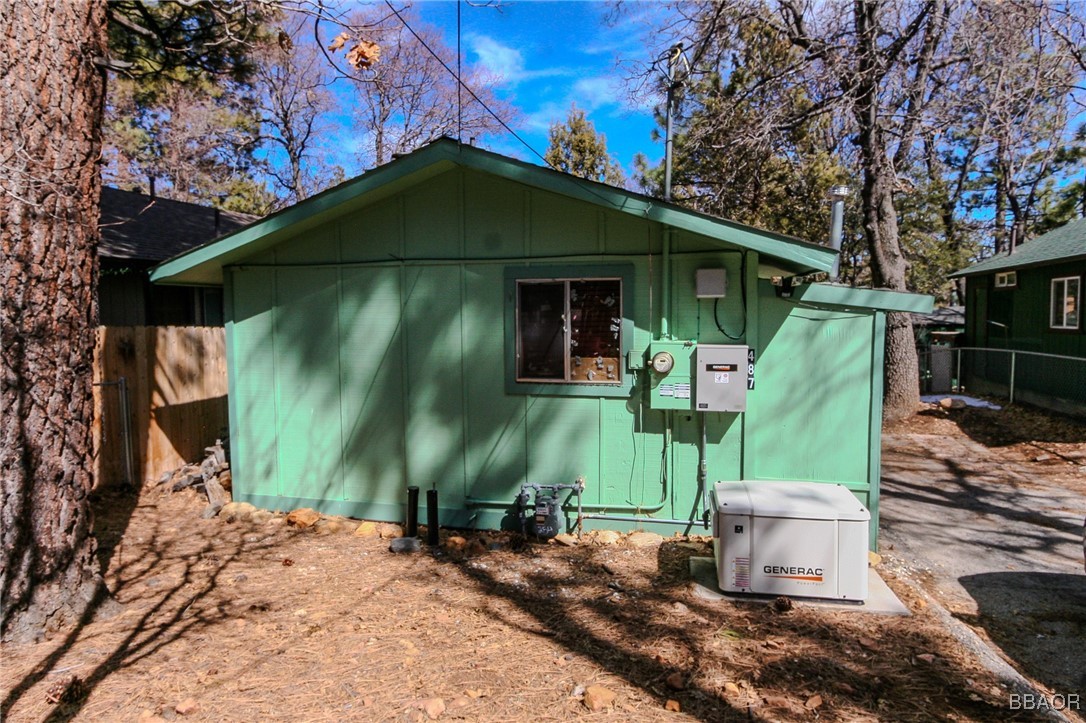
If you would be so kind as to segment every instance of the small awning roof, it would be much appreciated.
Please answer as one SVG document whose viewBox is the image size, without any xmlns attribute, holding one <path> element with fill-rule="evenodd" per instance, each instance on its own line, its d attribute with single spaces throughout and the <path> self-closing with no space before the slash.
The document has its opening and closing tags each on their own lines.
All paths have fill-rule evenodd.
<svg viewBox="0 0 1086 723">
<path fill-rule="evenodd" d="M 764 263 L 776 269 L 775 274 L 802 274 L 830 270 L 837 252 L 827 247 L 699 213 L 637 193 L 544 168 L 443 138 L 331 189 L 271 215 L 230 234 L 164 262 L 152 270 L 152 282 L 181 285 L 221 285 L 223 268 L 267 249 L 288 238 L 352 212 L 457 167 L 468 168 L 536 188 L 704 236 L 725 246 L 747 248 L 759 252 Z"/>
<path fill-rule="evenodd" d="M 851 287 L 837 284 L 816 283 L 801 286 L 794 290 L 792 298 L 806 303 L 848 308 L 877 309 L 883 311 L 910 312 L 916 314 L 928 314 L 934 309 L 934 296 L 883 289 L 872 289 Z"/>
</svg>

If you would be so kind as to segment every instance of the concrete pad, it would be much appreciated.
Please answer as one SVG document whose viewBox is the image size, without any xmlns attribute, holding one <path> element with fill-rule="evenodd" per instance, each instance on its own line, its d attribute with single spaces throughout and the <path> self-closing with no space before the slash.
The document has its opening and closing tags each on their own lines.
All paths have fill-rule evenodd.
<svg viewBox="0 0 1086 723">
<path fill-rule="evenodd" d="M 869 568 L 868 598 L 864 603 L 822 599 L 790 597 L 794 604 L 799 606 L 831 610 L 903 616 L 910 616 L 911 612 L 897 597 L 873 568 Z M 693 591 L 699 598 L 711 601 L 727 600 L 733 602 L 767 603 L 779 596 L 744 593 L 723 593 L 718 586 L 715 563 L 713 557 L 691 557 L 689 561 L 691 575 L 694 579 Z"/>
</svg>

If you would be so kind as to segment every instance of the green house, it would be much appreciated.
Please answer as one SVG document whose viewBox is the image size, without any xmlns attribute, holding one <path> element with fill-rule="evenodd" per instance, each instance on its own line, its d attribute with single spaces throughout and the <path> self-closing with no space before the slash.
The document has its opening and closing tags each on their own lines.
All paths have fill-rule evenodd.
<svg viewBox="0 0 1086 723">
<path fill-rule="evenodd" d="M 963 346 L 985 349 L 1006 349 L 1050 355 L 1086 359 L 1086 327 L 1082 321 L 1083 287 L 1086 278 L 1086 219 L 1079 219 L 1024 243 L 1010 252 L 998 254 L 950 275 L 965 278 L 965 338 Z M 1051 357 L 1025 357 L 1014 373 L 1018 397 L 1043 405 L 1080 413 L 1086 409 L 1086 387 L 1079 378 L 1086 365 L 1078 363 L 1067 364 Z M 1005 392 L 1010 374 L 1010 355 L 990 353 L 973 355 L 962 363 L 965 387 L 981 391 Z"/>
<path fill-rule="evenodd" d="M 642 195 L 573 177 L 444 139 L 161 265 L 152 274 L 158 284 L 224 285 L 234 497 L 270 509 L 313 506 L 325 512 L 372 519 L 403 520 L 407 485 L 439 490 L 441 525 L 487 528 L 507 527 L 521 485 L 584 482 L 583 509 L 589 526 L 674 531 L 676 521 L 697 525 L 702 519 L 701 461 L 708 480 L 805 480 L 846 484 L 877 516 L 885 311 L 929 312 L 930 297 L 816 284 L 789 286 L 794 277 L 830 269 L 835 253 L 827 248 L 696 213 Z M 696 365 L 702 352 L 725 355 L 722 363 Z M 701 393 L 729 392 L 702 407 Z M 697 384 L 698 372 L 710 369 L 711 383 Z"/>
</svg>

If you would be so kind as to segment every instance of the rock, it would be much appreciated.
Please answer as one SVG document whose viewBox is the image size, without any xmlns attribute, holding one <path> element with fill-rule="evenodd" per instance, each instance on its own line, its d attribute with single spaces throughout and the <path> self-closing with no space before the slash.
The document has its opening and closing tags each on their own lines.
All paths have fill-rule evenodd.
<svg viewBox="0 0 1086 723">
<path fill-rule="evenodd" d="M 665 705 L 665 710 L 673 712 L 681 712 L 681 704 L 677 701 L 673 699 L 668 699 Z"/>
<path fill-rule="evenodd" d="M 565 533 L 560 533 L 553 538 L 557 543 L 566 546 L 575 546 L 579 543 L 575 536 Z"/>
<path fill-rule="evenodd" d="M 690 613 L 690 609 L 683 602 L 676 601 L 671 606 L 673 611 L 677 614 L 682 615 L 686 615 Z"/>
<path fill-rule="evenodd" d="M 961 399 L 953 398 L 942 398 L 938 403 L 941 408 L 946 409 L 961 409 L 966 407 L 967 405 L 965 401 Z"/>
<path fill-rule="evenodd" d="M 929 664 L 933 663 L 935 659 L 935 655 L 928 653 L 920 654 L 915 657 L 920 660 L 924 662 Z"/>
<path fill-rule="evenodd" d="M 823 700 L 821 696 L 816 694 L 809 697 L 803 706 L 809 710 L 813 710 L 819 707 L 823 704 Z"/>
<path fill-rule="evenodd" d="M 471 704 L 471 700 L 464 696 L 459 696 L 449 701 L 448 708 L 451 710 L 456 710 L 467 707 Z"/>
<path fill-rule="evenodd" d="M 137 719 L 138 723 L 166 723 L 166 719 L 150 710 L 144 709 L 139 715 Z"/>
<path fill-rule="evenodd" d="M 286 518 L 286 523 L 291 526 L 301 529 L 305 529 L 313 526 L 320 518 L 320 514 L 311 508 L 300 508 L 289 513 Z"/>
<path fill-rule="evenodd" d="M 682 672 L 675 672 L 666 677 L 665 683 L 674 690 L 684 690 L 686 687 L 686 682 Z"/>
<path fill-rule="evenodd" d="M 201 519 L 210 519 L 214 517 L 219 514 L 221 508 L 220 508 L 215 505 L 207 505 L 202 511 L 200 515 Z"/>
<path fill-rule="evenodd" d="M 446 709 L 446 705 L 442 698 L 430 698 L 420 702 L 420 707 L 427 715 L 432 720 L 437 720 Z M 416 539 L 414 538 L 406 538 L 409 539 Z"/>
<path fill-rule="evenodd" d="M 356 529 L 354 532 L 354 536 L 365 537 L 375 537 L 379 535 L 379 532 L 376 523 L 369 521 L 363 521 Z"/>
<path fill-rule="evenodd" d="M 464 538 L 455 534 L 445 539 L 441 547 L 448 552 L 455 553 L 463 552 L 466 548 L 469 542 Z"/>
<path fill-rule="evenodd" d="M 184 716 L 189 715 L 195 712 L 199 709 L 198 703 L 195 699 L 190 697 L 175 706 L 174 709 L 177 714 Z"/>
<path fill-rule="evenodd" d="M 264 510 L 258 510 L 248 503 L 226 503 L 222 509 L 218 510 L 218 516 L 228 522 L 243 522 L 252 518 L 254 512 Z"/>
<path fill-rule="evenodd" d="M 389 547 L 389 551 L 395 553 L 414 553 L 421 551 L 421 543 L 418 538 L 410 537 L 401 537 L 392 540 Z"/>
<path fill-rule="evenodd" d="M 346 525 L 343 520 L 335 519 L 323 519 L 318 522 L 319 529 L 326 534 L 336 534 L 342 532 L 346 529 Z"/>
<path fill-rule="evenodd" d="M 735 683 L 730 681 L 725 683 L 724 687 L 725 689 L 725 694 L 730 697 L 739 696 L 741 692 L 739 686 Z"/>
<path fill-rule="evenodd" d="M 627 545 L 637 548 L 656 546 L 663 542 L 663 537 L 656 533 L 642 531 L 638 531 L 629 534 L 625 540 Z"/>
<path fill-rule="evenodd" d="M 217 475 L 220 483 L 225 490 L 232 490 L 232 473 L 227 469 L 222 471 Z"/>
<path fill-rule="evenodd" d="M 402 538 L 404 535 L 404 531 L 401 525 L 389 523 L 383 523 L 377 526 L 379 534 L 382 539 Z"/>
<path fill-rule="evenodd" d="M 264 510 L 254 510 L 249 517 L 249 521 L 255 525 L 264 525 L 276 516 L 272 512 Z M 220 517 L 222 516 L 222 512 L 220 512 Z"/>
<path fill-rule="evenodd" d="M 882 556 L 877 553 L 872 551 L 868 551 L 868 558 L 870 567 L 874 567 L 880 564 L 882 560 Z"/>
<path fill-rule="evenodd" d="M 593 533 L 592 540 L 596 545 L 606 546 L 615 544 L 621 540 L 621 534 L 612 530 L 600 530 Z"/>
<path fill-rule="evenodd" d="M 602 686 L 596 685 L 592 685 L 585 689 L 583 703 L 588 709 L 594 712 L 608 708 L 614 703 L 617 697 L 616 693 Z"/>
</svg>

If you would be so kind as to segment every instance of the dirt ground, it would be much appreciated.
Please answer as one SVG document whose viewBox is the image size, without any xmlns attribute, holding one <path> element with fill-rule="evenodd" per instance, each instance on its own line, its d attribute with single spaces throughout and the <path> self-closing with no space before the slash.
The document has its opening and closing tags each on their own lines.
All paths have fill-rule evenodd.
<svg viewBox="0 0 1086 723">
<path fill-rule="evenodd" d="M 388 539 L 353 535 L 357 521 L 332 520 L 301 531 L 288 526 L 281 515 L 262 523 L 199 518 L 205 502 L 192 490 L 174 494 L 146 487 L 139 494 L 108 490 L 98 495 L 96 527 L 109 590 L 119 605 L 64 636 L 3 651 L 0 713 L 5 721 L 272 720 L 406 720 L 539 721 L 579 719 L 642 720 L 954 720 L 1034 720 L 1038 714 L 1010 709 L 1008 690 L 951 637 L 915 586 L 879 566 L 884 578 L 914 613 L 908 618 L 798 607 L 783 612 L 764 602 L 708 602 L 692 594 L 687 558 L 712 554 L 707 538 L 676 537 L 639 548 L 626 538 L 608 546 L 587 538 L 581 545 L 531 544 L 510 536 L 459 533 L 472 542 L 467 554 L 427 550 L 414 554 L 390 554 Z M 927 415 L 893 430 L 908 436 L 913 425 L 929 434 L 967 434 L 952 415 Z M 1047 472 L 1023 440 L 1022 464 Z"/>
</svg>

